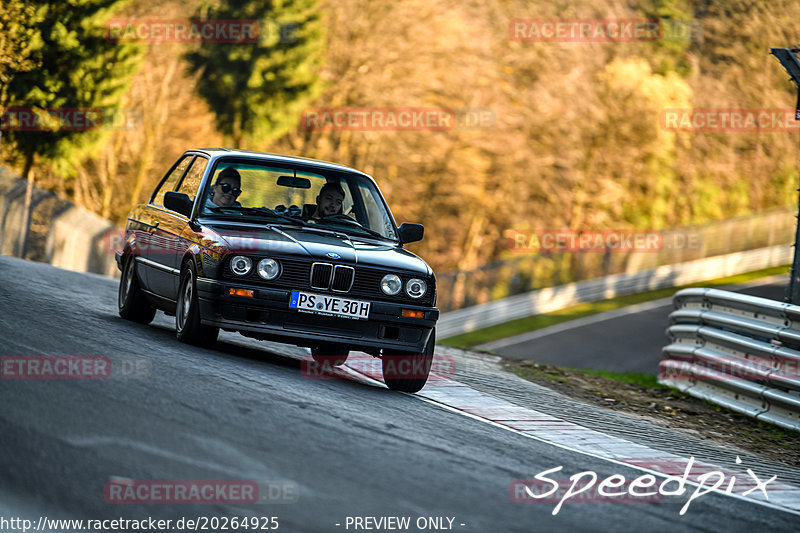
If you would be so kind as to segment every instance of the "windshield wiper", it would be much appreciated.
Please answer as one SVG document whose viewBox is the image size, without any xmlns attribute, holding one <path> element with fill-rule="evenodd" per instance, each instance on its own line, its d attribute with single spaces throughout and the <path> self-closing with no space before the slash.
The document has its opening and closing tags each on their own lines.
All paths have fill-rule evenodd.
<svg viewBox="0 0 800 533">
<path fill-rule="evenodd" d="M 365 232 L 370 235 L 384 239 L 388 239 L 387 237 L 378 232 L 364 226 L 357 221 L 344 214 L 338 214 L 316 219 L 316 222 L 322 222 L 345 223 L 355 227 L 359 230 Z"/>
<path fill-rule="evenodd" d="M 290 222 L 295 225 L 302 226 L 307 225 L 301 219 L 282 214 L 275 211 L 269 208 L 263 207 L 243 207 L 240 209 L 244 212 L 260 214 L 264 214 L 282 219 Z"/>
<path fill-rule="evenodd" d="M 209 210 L 215 213 L 224 213 L 222 214 L 231 213 L 235 213 L 240 212 L 240 208 L 229 207 L 216 206 L 212 207 L 206 207 L 205 209 Z"/>
</svg>

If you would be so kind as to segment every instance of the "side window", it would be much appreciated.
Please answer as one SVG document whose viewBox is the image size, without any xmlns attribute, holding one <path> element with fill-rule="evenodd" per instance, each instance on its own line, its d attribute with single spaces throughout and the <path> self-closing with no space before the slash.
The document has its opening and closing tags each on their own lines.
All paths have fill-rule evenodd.
<svg viewBox="0 0 800 533">
<path fill-rule="evenodd" d="M 152 201 L 152 203 L 159 206 L 163 206 L 164 196 L 167 191 L 172 191 L 175 187 L 191 161 L 193 156 L 187 154 L 167 177 L 156 192 Z"/>
<path fill-rule="evenodd" d="M 199 189 L 203 174 L 208 163 L 208 161 L 205 157 L 197 156 L 185 176 L 178 189 L 178 192 L 185 193 L 193 200 L 195 199 L 198 189 Z"/>
<path fill-rule="evenodd" d="M 378 191 L 359 183 L 358 186 L 360 198 L 366 211 L 367 220 L 365 225 L 391 239 L 396 238 L 396 234 L 386 211 L 380 207 L 380 200 Z"/>
</svg>

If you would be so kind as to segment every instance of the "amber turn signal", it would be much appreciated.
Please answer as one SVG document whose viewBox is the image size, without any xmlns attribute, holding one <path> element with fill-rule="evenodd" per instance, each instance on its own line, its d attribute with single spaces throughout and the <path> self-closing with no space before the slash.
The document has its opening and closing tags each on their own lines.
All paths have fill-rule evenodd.
<svg viewBox="0 0 800 533">
<path fill-rule="evenodd" d="M 237 288 L 229 288 L 229 295 L 234 296 L 252 297 L 255 295 L 253 290 Z"/>
<path fill-rule="evenodd" d="M 420 318 L 420 319 L 424 318 L 424 311 L 418 310 L 403 309 L 401 313 L 402 316 L 408 318 Z"/>
</svg>

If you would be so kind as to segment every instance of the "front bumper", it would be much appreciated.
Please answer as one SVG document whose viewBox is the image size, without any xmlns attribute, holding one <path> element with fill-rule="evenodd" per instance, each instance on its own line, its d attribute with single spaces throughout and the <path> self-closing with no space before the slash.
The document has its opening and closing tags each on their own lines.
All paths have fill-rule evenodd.
<svg viewBox="0 0 800 533">
<path fill-rule="evenodd" d="M 399 303 L 372 301 L 369 318 L 365 321 L 307 313 L 289 308 L 291 290 L 264 287 L 198 277 L 197 285 L 201 323 L 253 334 L 259 337 L 302 346 L 311 346 L 321 343 L 347 344 L 352 350 L 374 351 L 380 348 L 418 353 L 422 352 L 439 317 L 439 310 L 434 307 L 416 306 Z M 250 289 L 254 291 L 254 297 L 232 296 L 228 294 L 230 288 Z M 424 311 L 424 318 L 408 318 L 400 316 L 403 309 Z"/>
</svg>

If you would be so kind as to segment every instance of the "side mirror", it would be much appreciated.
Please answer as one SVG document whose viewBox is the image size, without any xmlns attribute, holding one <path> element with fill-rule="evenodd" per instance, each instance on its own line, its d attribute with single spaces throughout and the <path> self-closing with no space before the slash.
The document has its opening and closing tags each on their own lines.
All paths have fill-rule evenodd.
<svg viewBox="0 0 800 533">
<path fill-rule="evenodd" d="M 412 223 L 402 223 L 398 229 L 401 244 L 405 244 L 415 242 L 422 240 L 424 233 L 424 227 L 422 224 Z"/>
<path fill-rule="evenodd" d="M 169 191 L 165 193 L 164 200 L 164 207 L 181 214 L 187 217 L 191 217 L 193 202 L 187 194 L 173 191 Z"/>
</svg>

